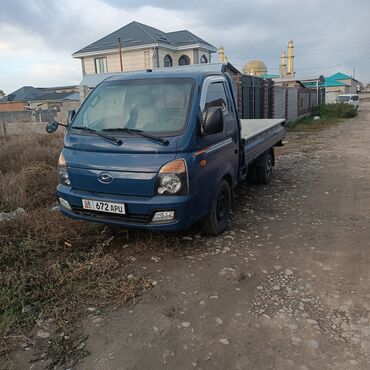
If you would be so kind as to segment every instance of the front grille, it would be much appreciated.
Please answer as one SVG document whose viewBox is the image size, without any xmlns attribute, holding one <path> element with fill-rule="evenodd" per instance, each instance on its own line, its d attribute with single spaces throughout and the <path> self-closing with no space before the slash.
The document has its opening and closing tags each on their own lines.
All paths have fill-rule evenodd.
<svg viewBox="0 0 370 370">
<path fill-rule="evenodd" d="M 82 207 L 72 206 L 72 210 L 78 215 L 87 216 L 93 217 L 97 219 L 107 219 L 124 221 L 128 223 L 133 223 L 146 224 L 150 222 L 149 215 L 145 214 L 126 214 L 126 215 L 95 211 L 83 209 Z"/>
</svg>

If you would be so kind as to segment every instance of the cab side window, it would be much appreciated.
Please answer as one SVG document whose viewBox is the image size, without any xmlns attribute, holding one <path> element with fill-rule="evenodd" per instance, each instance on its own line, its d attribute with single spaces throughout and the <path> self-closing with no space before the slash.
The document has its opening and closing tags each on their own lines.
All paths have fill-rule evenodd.
<svg viewBox="0 0 370 370">
<path fill-rule="evenodd" d="M 226 94 L 224 87 L 224 84 L 221 82 L 214 82 L 209 85 L 206 97 L 205 104 L 205 109 L 207 109 L 211 107 L 220 107 L 223 109 L 224 113 L 228 113 L 229 111 L 228 102 Z"/>
</svg>

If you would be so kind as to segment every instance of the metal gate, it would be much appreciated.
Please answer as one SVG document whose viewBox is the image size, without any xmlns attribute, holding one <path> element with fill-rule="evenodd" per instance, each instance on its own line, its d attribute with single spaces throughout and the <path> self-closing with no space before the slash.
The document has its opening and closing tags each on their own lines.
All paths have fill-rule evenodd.
<svg viewBox="0 0 370 370">
<path fill-rule="evenodd" d="M 264 109 L 263 79 L 256 77 L 252 76 L 248 76 L 242 75 L 240 81 L 241 81 L 242 99 L 242 111 L 241 118 L 245 119 L 249 119 L 264 118 Z"/>
</svg>

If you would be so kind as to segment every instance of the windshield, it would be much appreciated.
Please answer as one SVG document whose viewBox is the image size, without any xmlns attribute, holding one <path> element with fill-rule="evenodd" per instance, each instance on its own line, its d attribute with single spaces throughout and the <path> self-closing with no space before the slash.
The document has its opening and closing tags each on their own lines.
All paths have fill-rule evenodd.
<svg viewBox="0 0 370 370">
<path fill-rule="evenodd" d="M 73 121 L 72 127 L 86 127 L 96 130 L 103 130 L 128 128 L 134 130 L 141 130 L 145 132 L 160 134 L 166 133 L 170 134 L 181 131 L 186 124 L 189 110 L 194 82 L 192 79 L 161 79 L 150 79 L 118 81 L 105 82 L 100 85 L 90 94 Z"/>
<path fill-rule="evenodd" d="M 338 96 L 336 100 L 338 101 L 336 102 L 347 102 L 351 99 L 350 98 L 349 96 Z"/>
</svg>

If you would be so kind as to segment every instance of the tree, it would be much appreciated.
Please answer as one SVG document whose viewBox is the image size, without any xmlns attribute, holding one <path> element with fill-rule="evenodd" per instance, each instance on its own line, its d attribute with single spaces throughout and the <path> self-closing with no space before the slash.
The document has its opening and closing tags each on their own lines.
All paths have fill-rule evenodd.
<svg viewBox="0 0 370 370">
<path fill-rule="evenodd" d="M 3 90 L 0 89 L 0 97 L 4 97 L 6 95 Z"/>
</svg>

